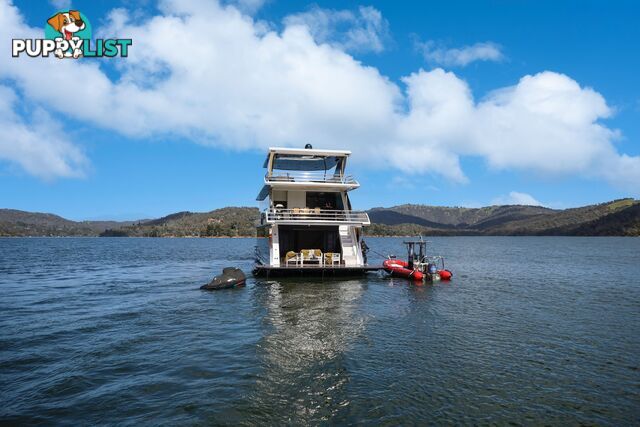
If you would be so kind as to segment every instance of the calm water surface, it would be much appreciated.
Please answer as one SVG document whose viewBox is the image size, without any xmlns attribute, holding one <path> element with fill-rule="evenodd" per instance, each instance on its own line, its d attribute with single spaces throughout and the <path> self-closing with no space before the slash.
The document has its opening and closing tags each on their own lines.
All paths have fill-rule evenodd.
<svg viewBox="0 0 640 427">
<path fill-rule="evenodd" d="M 640 238 L 455 237 L 430 239 L 455 273 L 452 283 L 418 286 L 372 273 L 366 279 L 318 281 L 250 279 L 246 288 L 212 292 L 197 289 L 225 266 L 237 265 L 249 272 L 253 253 L 253 239 L 0 239 L 0 423 L 97 424 L 299 424 L 373 422 L 377 424 L 460 423 L 640 424 Z M 366 242 L 380 253 L 402 253 L 401 239 L 371 239 Z"/>
</svg>

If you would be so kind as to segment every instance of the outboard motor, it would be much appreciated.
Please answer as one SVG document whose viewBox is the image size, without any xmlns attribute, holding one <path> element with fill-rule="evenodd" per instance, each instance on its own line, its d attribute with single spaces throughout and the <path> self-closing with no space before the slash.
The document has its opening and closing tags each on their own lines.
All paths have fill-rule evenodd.
<svg viewBox="0 0 640 427">
<path fill-rule="evenodd" d="M 420 241 L 405 241 L 404 244 L 407 245 L 408 255 L 407 260 L 409 269 L 413 269 L 416 268 L 421 269 L 425 267 L 422 265 L 426 252 L 426 242 L 421 239 Z M 415 249 L 416 244 L 418 247 L 417 254 Z"/>
<path fill-rule="evenodd" d="M 408 255 L 407 260 L 409 269 L 413 269 L 414 267 L 415 256 L 414 249 L 414 244 L 411 242 L 407 244 L 408 248 Z"/>
</svg>

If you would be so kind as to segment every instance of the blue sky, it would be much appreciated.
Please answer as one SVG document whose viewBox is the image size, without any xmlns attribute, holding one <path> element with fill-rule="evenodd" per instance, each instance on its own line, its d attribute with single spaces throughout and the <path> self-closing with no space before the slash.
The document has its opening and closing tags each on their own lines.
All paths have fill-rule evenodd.
<svg viewBox="0 0 640 427">
<path fill-rule="evenodd" d="M 11 119 L 2 124 L 10 130 L 0 137 L 0 207 L 49 212 L 75 219 L 127 219 L 155 217 L 182 210 L 205 211 L 224 206 L 253 206 L 265 170 L 261 168 L 266 146 L 314 144 L 317 148 L 343 146 L 355 151 L 351 169 L 363 186 L 351 194 L 355 208 L 414 203 L 454 206 L 481 206 L 496 203 L 534 203 L 563 208 L 640 195 L 640 99 L 638 42 L 640 7 L 636 2 L 575 1 L 359 2 L 240 1 L 226 4 L 245 15 L 239 19 L 194 0 L 175 4 L 123 1 L 73 1 L 71 7 L 82 11 L 102 35 L 133 38 L 130 58 L 64 60 L 37 58 L 12 59 L 4 50 L 0 83 L 8 95 Z M 26 26 L 41 31 L 47 18 L 66 2 L 37 2 L 0 0 L 5 16 L 22 19 Z M 202 46 L 185 47 L 185 59 L 147 47 L 177 27 L 175 16 L 189 24 L 175 32 L 180 35 L 193 28 Z M 41 77 L 62 73 L 59 90 L 41 87 L 29 73 L 37 66 Z M 170 93 L 162 79 L 185 73 L 184 96 Z M 198 26 L 199 11 L 212 21 L 211 28 Z M 243 50 L 247 27 L 256 33 Z M 298 62 L 300 50 L 311 60 Z M 284 36 L 287 27 L 302 29 Z M 21 135 L 37 128 L 24 142 Z M 21 35 L 1 33 L 4 39 Z M 224 50 L 228 43 L 241 48 Z M 67 106 L 69 97 L 80 102 Z M 445 118 L 437 114 L 450 108 Z M 11 131 L 17 121 L 22 127 Z"/>
</svg>

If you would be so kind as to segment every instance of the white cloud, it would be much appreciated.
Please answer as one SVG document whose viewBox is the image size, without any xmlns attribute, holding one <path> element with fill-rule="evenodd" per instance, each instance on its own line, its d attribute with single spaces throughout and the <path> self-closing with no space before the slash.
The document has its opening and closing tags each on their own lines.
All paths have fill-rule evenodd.
<svg viewBox="0 0 640 427">
<path fill-rule="evenodd" d="M 349 10 L 339 10 L 323 9 L 316 6 L 306 12 L 289 15 L 283 20 L 286 26 L 293 26 L 300 25 L 305 26 L 318 43 L 329 43 L 336 47 L 347 51 L 362 52 L 380 52 L 384 50 L 384 41 L 388 36 L 388 23 L 377 9 L 369 6 L 365 7 L 361 6 L 356 13 Z"/>
<path fill-rule="evenodd" d="M 256 13 L 259 9 L 263 7 L 267 0 L 224 0 L 222 4 L 228 4 L 236 6 L 240 10 L 245 13 L 252 14 Z"/>
<path fill-rule="evenodd" d="M 458 48 L 448 48 L 434 41 L 428 41 L 426 42 L 417 42 L 416 45 L 418 49 L 429 63 L 447 66 L 458 66 L 463 67 L 475 61 L 491 61 L 498 62 L 504 60 L 504 56 L 500 45 L 492 42 L 484 42 Z"/>
<path fill-rule="evenodd" d="M 0 128 L 2 132 L 0 139 L 0 160 L 19 166 L 28 173 L 47 180 L 59 177 L 75 177 L 82 176 L 87 162 L 83 154 L 75 145 L 68 141 L 70 135 L 42 109 L 35 109 L 29 121 L 23 119 L 15 110 L 18 102 L 18 98 L 15 92 L 7 86 L 0 85 Z"/>
<path fill-rule="evenodd" d="M 538 206 L 542 206 L 542 204 L 532 196 L 529 194 L 515 191 L 511 191 L 507 196 L 501 196 L 493 200 L 491 204 L 498 205 L 519 205 Z"/>
<path fill-rule="evenodd" d="M 599 121 L 613 114 L 603 97 L 592 89 L 583 87 L 567 76 L 549 71 L 523 77 L 515 85 L 497 90 L 476 101 L 467 83 L 453 73 L 440 69 L 420 70 L 402 79 L 402 85 L 392 82 L 373 67 L 364 66 L 338 46 L 318 43 L 305 25 L 288 24 L 281 33 L 270 31 L 233 7 L 202 0 L 165 0 L 159 4 L 160 14 L 138 24 L 126 20 L 124 10 L 113 10 L 106 26 L 97 30 L 103 34 L 134 39 L 129 58 L 111 61 L 118 67 L 118 79 L 110 79 L 101 68 L 101 60 L 66 61 L 23 58 L 4 61 L 0 76 L 18 86 L 28 99 L 58 113 L 133 137 L 168 135 L 235 149 L 260 149 L 274 145 L 301 146 L 308 141 L 318 147 L 350 149 L 354 152 L 354 160 L 370 167 L 391 167 L 406 173 L 436 173 L 459 183 L 468 180 L 460 164 L 460 156 L 481 156 L 492 169 L 529 171 L 546 175 L 577 175 L 604 180 L 638 194 L 640 178 L 640 157 L 620 154 L 613 145 L 619 134 Z M 0 38 L 41 37 L 41 29 L 27 26 L 16 8 L 0 0 Z M 60 94 L 77 93 L 76 102 L 61 102 Z M 0 44 L 0 56 L 9 57 L 8 44 Z"/>
<path fill-rule="evenodd" d="M 50 4 L 57 10 L 66 10 L 70 8 L 71 6 L 71 0 L 49 0 Z"/>
<path fill-rule="evenodd" d="M 404 191 L 416 189 L 424 190 L 428 190 L 432 192 L 439 192 L 441 189 L 431 184 L 425 183 L 424 180 L 417 180 L 415 176 L 399 175 L 395 175 L 388 183 L 386 188 L 391 189 L 398 191 Z"/>
</svg>

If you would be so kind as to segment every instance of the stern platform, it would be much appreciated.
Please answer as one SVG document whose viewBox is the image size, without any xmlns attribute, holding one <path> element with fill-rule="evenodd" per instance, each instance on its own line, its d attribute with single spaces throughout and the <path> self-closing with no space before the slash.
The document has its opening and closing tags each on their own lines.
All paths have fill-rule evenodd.
<svg viewBox="0 0 640 427">
<path fill-rule="evenodd" d="M 323 277 L 342 276 L 361 276 L 369 272 L 373 272 L 383 270 L 383 265 L 373 266 L 368 265 L 364 266 L 321 266 L 317 265 L 299 266 L 272 266 L 260 264 L 254 266 L 253 275 L 257 277 L 272 277 L 295 276 L 319 276 Z"/>
</svg>

